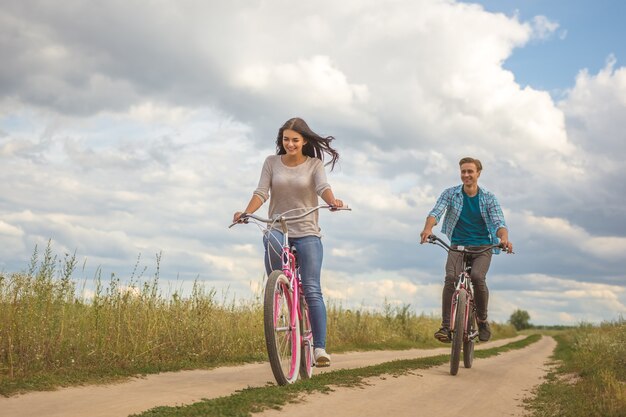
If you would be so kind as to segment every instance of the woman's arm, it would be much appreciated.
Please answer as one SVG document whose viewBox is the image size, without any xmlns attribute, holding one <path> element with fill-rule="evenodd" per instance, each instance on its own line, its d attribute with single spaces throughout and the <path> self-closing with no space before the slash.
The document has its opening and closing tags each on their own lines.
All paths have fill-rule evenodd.
<svg viewBox="0 0 626 417">
<path fill-rule="evenodd" d="M 246 213 L 251 214 L 255 212 L 257 210 L 263 205 L 263 201 L 261 199 L 258 195 L 254 194 L 251 198 L 244 212 L 239 212 L 240 211 L 234 213 L 233 219 L 233 223 L 238 221 L 242 214 L 245 212 Z"/>
<path fill-rule="evenodd" d="M 243 213 L 251 214 L 260 208 L 269 197 L 269 193 L 272 175 L 271 163 L 270 162 L 270 157 L 267 157 L 264 163 L 261 173 L 258 186 L 245 209 L 243 212 L 236 211 L 233 217 L 233 222 L 237 222 Z"/>
<path fill-rule="evenodd" d="M 330 188 L 326 188 L 328 189 L 324 190 L 321 196 L 322 198 L 328 205 L 336 207 L 343 207 L 343 203 L 342 200 L 336 198 Z"/>
</svg>

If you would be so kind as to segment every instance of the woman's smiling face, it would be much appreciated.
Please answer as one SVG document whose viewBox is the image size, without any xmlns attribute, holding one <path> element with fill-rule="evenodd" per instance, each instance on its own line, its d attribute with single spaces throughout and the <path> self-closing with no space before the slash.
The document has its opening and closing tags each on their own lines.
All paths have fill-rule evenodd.
<svg viewBox="0 0 626 417">
<path fill-rule="evenodd" d="M 292 156 L 298 156 L 303 154 L 302 151 L 303 147 L 306 143 L 306 142 L 300 133 L 290 129 L 285 129 L 283 132 L 283 136 L 282 143 L 287 155 Z"/>
</svg>

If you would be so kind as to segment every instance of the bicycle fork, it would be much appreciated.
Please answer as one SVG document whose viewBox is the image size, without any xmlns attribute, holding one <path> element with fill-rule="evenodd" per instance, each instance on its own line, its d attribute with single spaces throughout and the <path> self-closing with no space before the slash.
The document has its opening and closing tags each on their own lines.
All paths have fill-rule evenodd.
<svg viewBox="0 0 626 417">
<path fill-rule="evenodd" d="M 467 277 L 463 273 L 459 278 L 452 299 L 450 318 L 450 329 L 452 333 L 456 327 L 456 315 L 460 297 L 466 297 L 465 310 L 463 313 L 463 325 L 464 333 L 462 336 L 464 340 L 472 340 L 479 335 L 476 329 L 470 333 L 469 319 L 470 315 L 470 309 L 473 308 L 473 303 L 470 303 L 471 297 L 466 285 Z"/>
</svg>

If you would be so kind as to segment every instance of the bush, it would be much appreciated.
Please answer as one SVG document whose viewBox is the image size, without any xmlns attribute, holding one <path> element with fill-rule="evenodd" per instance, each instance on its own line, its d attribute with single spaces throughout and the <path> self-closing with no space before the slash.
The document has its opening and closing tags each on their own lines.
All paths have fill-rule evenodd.
<svg viewBox="0 0 626 417">
<path fill-rule="evenodd" d="M 518 309 L 510 316 L 509 322 L 518 330 L 522 330 L 530 328 L 531 324 L 529 323 L 530 317 L 529 313 L 527 311 Z"/>
</svg>

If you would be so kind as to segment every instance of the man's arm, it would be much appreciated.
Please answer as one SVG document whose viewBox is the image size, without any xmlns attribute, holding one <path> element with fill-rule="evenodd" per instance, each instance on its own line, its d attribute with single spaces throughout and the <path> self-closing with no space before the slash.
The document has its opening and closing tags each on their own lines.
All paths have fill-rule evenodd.
<svg viewBox="0 0 626 417">
<path fill-rule="evenodd" d="M 496 234 L 499 239 L 500 239 L 500 243 L 506 250 L 509 253 L 513 251 L 513 244 L 508 239 L 508 229 L 505 227 L 501 227 L 497 230 Z"/>
<path fill-rule="evenodd" d="M 433 228 L 437 223 L 437 221 L 435 217 L 429 215 L 426 219 L 425 225 L 423 230 L 420 234 L 421 241 L 420 242 L 421 244 L 425 243 L 428 237 L 432 234 L 432 230 Z"/>
<path fill-rule="evenodd" d="M 433 209 L 429 213 L 426 219 L 425 225 L 423 230 L 420 234 L 420 242 L 421 244 L 425 243 L 428 237 L 432 234 L 432 230 L 434 226 L 438 223 L 441 217 L 447 209 L 450 203 L 451 197 L 452 188 L 444 190 L 438 198 Z"/>
<path fill-rule="evenodd" d="M 513 248 L 512 242 L 509 241 L 508 232 L 502 209 L 495 195 L 491 194 L 491 200 L 488 205 L 488 209 L 491 220 L 496 229 L 496 235 L 500 240 L 500 242 L 507 252 L 512 252 Z"/>
</svg>

